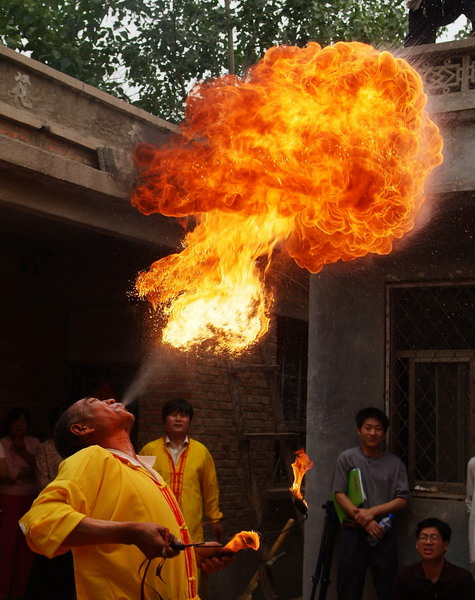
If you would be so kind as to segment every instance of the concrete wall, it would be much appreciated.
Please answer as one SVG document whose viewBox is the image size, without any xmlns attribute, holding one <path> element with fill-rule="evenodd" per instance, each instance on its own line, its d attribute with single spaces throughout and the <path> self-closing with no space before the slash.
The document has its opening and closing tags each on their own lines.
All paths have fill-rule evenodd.
<svg viewBox="0 0 475 600">
<path fill-rule="evenodd" d="M 395 245 L 393 252 L 385 257 L 377 256 L 327 266 L 321 274 L 312 276 L 310 294 L 309 391 L 307 409 L 307 452 L 315 462 L 315 467 L 307 476 L 306 495 L 310 508 L 305 530 L 304 574 L 304 598 L 309 598 L 325 517 L 321 505 L 330 498 L 330 485 L 335 459 L 342 449 L 358 445 L 353 417 L 359 408 L 372 405 L 385 409 L 386 307 L 386 285 L 393 282 L 448 281 L 466 280 L 475 277 L 474 225 L 475 221 L 475 182 L 472 161 L 475 151 L 475 97 L 473 76 L 467 72 L 461 76 L 474 41 L 466 41 L 422 47 L 403 52 L 404 56 L 414 62 L 426 78 L 428 89 L 435 93 L 429 99 L 429 108 L 434 119 L 439 125 L 444 139 L 444 162 L 428 183 L 429 197 L 418 225 L 410 235 Z M 448 555 L 449 560 L 464 567 L 468 566 L 467 517 L 462 499 L 442 500 L 414 496 L 405 512 L 397 520 L 401 560 L 404 565 L 416 561 L 413 530 L 419 520 L 430 515 L 449 521 L 453 528 L 453 539 Z M 334 600 L 338 541 L 333 561 L 332 578 L 328 599 Z M 370 581 L 365 592 L 365 600 L 375 598 Z"/>
<path fill-rule="evenodd" d="M 315 468 L 307 476 L 307 495 L 311 508 L 306 528 L 304 587 L 308 586 L 315 566 L 315 551 L 322 533 L 324 512 L 319 507 L 329 498 L 331 477 L 335 459 L 341 450 L 358 444 L 353 417 L 359 408 L 372 405 L 385 409 L 385 305 L 386 283 L 410 281 L 452 281 L 474 278 L 475 272 L 472 223 L 475 216 L 475 207 L 471 198 L 458 199 L 439 198 L 437 213 L 425 228 L 389 256 L 362 259 L 352 263 L 329 265 L 322 274 L 313 276 L 311 282 L 310 306 L 309 389 L 307 420 L 307 451 L 315 462 Z M 398 520 L 402 562 L 407 563 L 415 560 L 413 532 L 416 522 L 426 516 L 433 515 L 448 520 L 453 527 L 453 540 L 449 556 L 456 564 L 467 567 L 467 517 L 463 501 L 431 500 L 413 497 L 408 510 Z M 366 598 L 373 598 L 369 592 Z"/>
</svg>

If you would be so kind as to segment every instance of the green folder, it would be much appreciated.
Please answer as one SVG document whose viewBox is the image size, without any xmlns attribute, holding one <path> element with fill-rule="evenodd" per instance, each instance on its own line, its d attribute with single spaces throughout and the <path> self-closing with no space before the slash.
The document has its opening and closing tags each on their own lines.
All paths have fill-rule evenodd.
<svg viewBox="0 0 475 600">
<path fill-rule="evenodd" d="M 349 471 L 347 489 L 346 494 L 353 503 L 357 507 L 363 503 L 365 499 L 365 496 L 363 488 L 360 469 L 356 468 Z M 336 500 L 334 492 L 333 494 L 333 501 L 340 523 L 342 523 L 344 519 L 348 518 L 348 516 L 341 507 Z"/>
</svg>

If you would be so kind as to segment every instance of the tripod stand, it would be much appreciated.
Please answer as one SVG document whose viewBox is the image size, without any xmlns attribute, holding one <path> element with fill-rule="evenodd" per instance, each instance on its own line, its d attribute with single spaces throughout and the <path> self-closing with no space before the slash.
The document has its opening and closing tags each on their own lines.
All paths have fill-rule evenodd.
<svg viewBox="0 0 475 600">
<path fill-rule="evenodd" d="M 312 579 L 313 583 L 310 600 L 314 600 L 316 592 L 319 582 L 321 582 L 318 600 L 325 600 L 330 582 L 331 562 L 332 562 L 333 550 L 337 529 L 338 529 L 339 521 L 332 501 L 327 501 L 322 507 L 326 512 L 324 527 L 322 535 L 318 557 L 314 575 Z"/>
</svg>

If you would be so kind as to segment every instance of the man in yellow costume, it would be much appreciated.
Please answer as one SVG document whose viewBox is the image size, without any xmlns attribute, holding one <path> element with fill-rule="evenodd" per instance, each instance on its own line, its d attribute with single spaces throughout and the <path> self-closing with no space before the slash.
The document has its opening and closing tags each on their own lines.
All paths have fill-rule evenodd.
<svg viewBox="0 0 475 600">
<path fill-rule="evenodd" d="M 185 399 L 177 398 L 165 403 L 162 410 L 162 416 L 167 436 L 155 440 L 145 445 L 138 453 L 143 456 L 155 456 L 155 461 L 153 466 L 163 477 L 170 486 L 180 506 L 189 530 L 190 537 L 195 542 L 203 542 L 203 506 L 205 514 L 210 521 L 214 537 L 219 543 L 222 539 L 223 531 L 221 520 L 223 515 L 219 509 L 219 492 L 215 466 L 211 454 L 203 444 L 187 435 L 193 416 L 193 407 Z"/>
<path fill-rule="evenodd" d="M 77 600 L 156 600 L 198 600 L 196 558 L 204 572 L 212 572 L 225 566 L 226 558 L 209 557 L 220 548 L 188 548 L 177 554 L 169 545 L 176 538 L 186 544 L 190 543 L 190 537 L 181 512 L 170 489 L 160 476 L 136 457 L 129 435 L 135 417 L 122 405 L 112 399 L 103 401 L 93 398 L 85 398 L 72 405 L 59 419 L 55 433 L 55 443 L 61 455 L 67 458 L 61 464 L 58 476 L 40 494 L 29 511 L 19 522 L 33 551 L 52 557 L 72 549 L 74 560 Z M 161 564 L 161 573 L 157 577 L 157 568 Z"/>
</svg>

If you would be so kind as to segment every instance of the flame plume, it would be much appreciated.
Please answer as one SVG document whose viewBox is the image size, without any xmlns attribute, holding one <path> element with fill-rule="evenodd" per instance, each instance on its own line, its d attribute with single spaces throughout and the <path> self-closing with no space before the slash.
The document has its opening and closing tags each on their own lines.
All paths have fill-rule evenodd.
<svg viewBox="0 0 475 600">
<path fill-rule="evenodd" d="M 415 217 L 424 199 L 423 188 L 427 176 L 442 160 L 442 141 L 438 129 L 425 112 L 426 98 L 419 75 L 406 61 L 358 42 L 340 43 L 324 48 L 313 42 L 302 48 L 284 46 L 272 48 L 242 79 L 231 75 L 196 85 L 187 99 L 185 120 L 181 126 L 181 134 L 162 147 L 139 145 L 135 155 L 140 177 L 132 202 L 143 214 L 155 213 L 177 217 L 196 215 L 196 227 L 185 235 L 183 251 L 160 260 L 137 279 L 138 293 L 163 308 L 167 321 L 163 340 L 182 349 L 212 338 L 218 347 L 239 353 L 266 332 L 272 296 L 263 283 L 276 244 L 301 266 L 316 274 L 327 263 L 351 260 L 369 253 L 388 254 L 394 241 L 413 228 Z"/>
<path fill-rule="evenodd" d="M 314 464 L 310 459 L 303 449 L 301 449 L 295 452 L 296 459 L 294 463 L 291 464 L 294 476 L 294 481 L 291 487 L 289 488 L 291 493 L 298 502 L 297 505 L 301 511 L 305 513 L 308 505 L 303 496 L 301 489 L 303 478 L 308 470 L 312 468 Z"/>
</svg>

